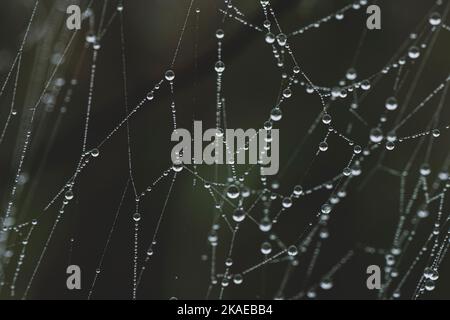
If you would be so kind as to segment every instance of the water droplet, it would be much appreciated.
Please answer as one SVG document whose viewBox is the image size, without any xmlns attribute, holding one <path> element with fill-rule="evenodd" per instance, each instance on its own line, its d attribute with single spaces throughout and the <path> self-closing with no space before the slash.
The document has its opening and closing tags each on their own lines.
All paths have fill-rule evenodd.
<svg viewBox="0 0 450 320">
<path fill-rule="evenodd" d="M 223 39 L 224 37 L 224 31 L 222 29 L 218 29 L 216 32 L 216 34 L 215 34 L 217 39 Z"/>
<path fill-rule="evenodd" d="M 277 35 L 276 39 L 278 44 L 283 47 L 284 46 L 286 45 L 287 41 L 287 36 L 285 34 L 281 33 Z"/>
<path fill-rule="evenodd" d="M 169 81 L 170 81 L 174 80 L 175 76 L 175 74 L 173 70 L 167 70 L 165 73 L 165 79 Z"/>
<path fill-rule="evenodd" d="M 427 165 L 426 162 L 424 165 L 423 163 L 420 169 L 420 174 L 423 176 L 428 176 L 431 172 L 431 168 L 428 163 Z"/>
<path fill-rule="evenodd" d="M 133 219 L 136 223 L 137 222 L 141 220 L 141 216 L 139 212 L 137 212 L 133 214 Z"/>
<path fill-rule="evenodd" d="M 395 147 L 395 143 L 390 141 L 389 140 L 386 144 L 386 149 L 390 151 L 392 151 Z"/>
<path fill-rule="evenodd" d="M 270 116 L 273 121 L 277 121 L 281 120 L 282 116 L 282 112 L 281 109 L 276 107 L 277 108 L 272 109 Z"/>
<path fill-rule="evenodd" d="M 74 195 L 72 191 L 73 190 L 67 190 L 65 193 L 65 198 L 66 200 L 70 200 L 73 199 Z"/>
<path fill-rule="evenodd" d="M 353 173 L 352 172 L 350 168 L 348 167 L 347 167 L 343 169 L 343 175 L 348 177 L 349 176 Z"/>
<path fill-rule="evenodd" d="M 396 110 L 398 106 L 398 103 L 396 98 L 394 97 L 389 97 L 386 101 L 385 106 L 387 110 L 392 111 Z"/>
<path fill-rule="evenodd" d="M 289 197 L 285 197 L 282 201 L 282 206 L 285 208 L 290 208 L 292 205 L 292 199 Z"/>
<path fill-rule="evenodd" d="M 231 199 L 235 199 L 239 196 L 240 192 L 239 188 L 235 185 L 230 185 L 227 190 L 227 196 Z"/>
<path fill-rule="evenodd" d="M 266 43 L 271 44 L 273 44 L 275 41 L 275 35 L 273 33 L 269 32 L 265 35 L 265 39 Z"/>
<path fill-rule="evenodd" d="M 324 214 L 329 214 L 331 212 L 332 208 L 329 204 L 325 203 L 327 204 L 323 204 L 321 208 L 321 212 Z"/>
<path fill-rule="evenodd" d="M 377 128 L 373 128 L 370 133 L 370 140 L 374 143 L 378 143 L 382 141 L 383 139 L 383 134 L 381 130 L 382 129 Z"/>
<path fill-rule="evenodd" d="M 234 283 L 238 285 L 243 283 L 243 276 L 240 274 L 236 274 L 235 276 L 234 274 L 233 281 Z"/>
<path fill-rule="evenodd" d="M 266 255 L 270 254 L 272 250 L 272 245 L 268 242 L 263 242 L 261 246 L 261 253 L 265 254 Z"/>
<path fill-rule="evenodd" d="M 437 138 L 438 137 L 440 136 L 440 131 L 438 129 L 434 129 L 432 132 L 433 137 Z"/>
<path fill-rule="evenodd" d="M 292 96 L 292 92 L 291 89 L 287 88 L 283 91 L 283 97 L 286 98 L 290 98 Z"/>
<path fill-rule="evenodd" d="M 238 207 L 233 213 L 232 217 L 235 222 L 241 222 L 245 219 L 246 215 L 246 214 L 245 210 L 241 207 Z"/>
<path fill-rule="evenodd" d="M 327 151 L 328 150 L 328 146 L 327 142 L 323 141 L 321 142 L 320 142 L 319 146 L 319 150 L 323 152 Z"/>
<path fill-rule="evenodd" d="M 298 254 L 298 250 L 296 246 L 295 245 L 291 245 L 290 247 L 289 245 L 287 252 L 289 256 L 296 256 Z"/>
<path fill-rule="evenodd" d="M 303 194 L 303 189 L 300 185 L 296 185 L 298 186 L 295 186 L 293 192 L 295 196 L 299 196 Z"/>
<path fill-rule="evenodd" d="M 429 23 L 434 26 L 436 26 L 440 24 L 442 20 L 441 19 L 441 15 L 437 12 L 432 12 L 429 18 Z"/>
<path fill-rule="evenodd" d="M 269 217 L 265 217 L 261 219 L 259 227 L 261 231 L 266 232 L 270 231 L 272 227 L 272 222 Z"/>
<path fill-rule="evenodd" d="M 331 279 L 323 279 L 320 283 L 320 287 L 324 290 L 330 290 L 333 286 L 333 281 L 332 283 Z"/>
<path fill-rule="evenodd" d="M 94 158 L 99 156 L 99 150 L 97 148 L 93 148 L 95 149 L 92 149 L 90 153 L 93 158 L 94 156 Z"/>
<path fill-rule="evenodd" d="M 420 51 L 418 47 L 414 46 L 410 47 L 410 48 L 408 52 L 408 56 L 412 59 L 417 59 L 420 55 Z"/>
<path fill-rule="evenodd" d="M 357 78 L 357 74 L 355 69 L 353 68 L 351 68 L 347 70 L 346 77 L 349 80 L 355 80 Z"/>
<path fill-rule="evenodd" d="M 433 291 L 435 288 L 435 282 L 433 280 L 429 279 L 427 279 L 424 284 L 425 289 L 428 291 Z"/>
<path fill-rule="evenodd" d="M 331 123 L 332 119 L 331 115 L 327 113 L 324 113 L 322 117 L 322 121 L 323 123 L 328 125 L 329 124 Z"/>
<path fill-rule="evenodd" d="M 217 61 L 215 65 L 215 70 L 217 73 L 221 73 L 225 70 L 225 66 L 224 62 L 220 61 Z"/>
<path fill-rule="evenodd" d="M 183 169 L 183 165 L 181 161 L 182 160 L 177 160 L 173 163 L 172 168 L 172 170 L 175 172 L 181 172 Z"/>
</svg>

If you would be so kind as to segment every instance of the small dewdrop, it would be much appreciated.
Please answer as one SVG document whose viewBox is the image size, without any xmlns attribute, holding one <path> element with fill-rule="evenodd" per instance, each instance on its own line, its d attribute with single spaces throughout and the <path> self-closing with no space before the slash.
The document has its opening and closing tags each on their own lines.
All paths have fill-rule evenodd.
<svg viewBox="0 0 450 320">
<path fill-rule="evenodd" d="M 333 281 L 332 283 L 331 279 L 323 279 L 320 283 L 320 287 L 324 290 L 330 290 L 333 286 Z"/>
<path fill-rule="evenodd" d="M 65 193 L 65 198 L 66 200 L 70 200 L 74 198 L 74 194 L 73 194 L 72 190 L 67 190 Z"/>
<path fill-rule="evenodd" d="M 243 276 L 241 274 L 237 274 L 233 276 L 233 280 L 234 284 L 239 285 L 243 283 Z"/>
<path fill-rule="evenodd" d="M 282 116 L 282 112 L 280 108 L 276 107 L 272 109 L 270 116 L 271 120 L 276 121 L 277 121 L 281 120 Z"/>
<path fill-rule="evenodd" d="M 389 97 L 386 101 L 385 106 L 387 110 L 392 111 L 396 110 L 398 106 L 398 103 L 396 98 L 394 97 Z"/>
<path fill-rule="evenodd" d="M 335 14 L 336 21 L 337 20 L 342 20 L 344 18 L 344 14 L 341 12 L 339 12 Z"/>
<path fill-rule="evenodd" d="M 282 204 L 283 208 L 290 208 L 292 205 L 292 199 L 290 197 L 286 197 L 282 200 Z"/>
<path fill-rule="evenodd" d="M 287 88 L 283 91 L 283 97 L 286 98 L 290 98 L 292 96 L 292 92 L 291 89 Z"/>
<path fill-rule="evenodd" d="M 224 37 L 224 31 L 222 29 L 218 29 L 218 31 L 217 29 L 215 35 L 217 39 L 223 39 Z"/>
<path fill-rule="evenodd" d="M 223 61 L 218 61 L 215 63 L 215 67 L 214 67 L 216 72 L 218 73 L 222 73 L 225 69 L 225 65 Z"/>
<path fill-rule="evenodd" d="M 94 33 L 90 32 L 86 35 L 86 42 L 91 44 L 95 43 L 97 38 L 96 37 Z"/>
<path fill-rule="evenodd" d="M 432 132 L 433 137 L 437 138 L 438 137 L 440 136 L 440 131 L 438 129 L 434 129 Z"/>
<path fill-rule="evenodd" d="M 225 266 L 227 267 L 231 267 L 233 264 L 233 260 L 231 258 L 227 258 L 225 261 Z"/>
<path fill-rule="evenodd" d="M 329 214 L 331 212 L 332 208 L 329 204 L 323 204 L 321 208 L 321 213 L 325 214 Z"/>
<path fill-rule="evenodd" d="M 244 209 L 240 207 L 238 207 L 233 213 L 232 217 L 235 222 L 241 222 L 245 219 L 246 215 L 246 213 Z"/>
<path fill-rule="evenodd" d="M 172 166 L 172 170 L 175 172 L 181 172 L 183 169 L 183 165 L 181 161 L 179 160 L 178 160 L 174 162 Z"/>
<path fill-rule="evenodd" d="M 268 242 L 263 242 L 261 246 L 261 250 L 260 248 L 262 254 L 267 255 L 271 253 L 272 251 L 272 245 Z"/>
<path fill-rule="evenodd" d="M 347 167 L 343 169 L 343 175 L 349 177 L 347 176 L 351 176 L 352 172 L 350 168 L 348 167 Z"/>
<path fill-rule="evenodd" d="M 216 231 L 214 230 L 213 230 L 209 233 L 208 238 L 209 243 L 213 246 L 216 246 L 218 241 L 218 236 Z"/>
<path fill-rule="evenodd" d="M 327 151 L 328 149 L 328 143 L 325 141 L 323 141 L 319 143 L 319 150 L 323 152 Z"/>
<path fill-rule="evenodd" d="M 274 34 L 270 32 L 268 32 L 267 34 L 266 32 L 265 38 L 265 42 L 269 44 L 273 44 L 274 43 L 276 39 Z"/>
<path fill-rule="evenodd" d="M 295 186 L 293 192 L 294 196 L 298 197 L 303 194 L 303 189 L 300 185 L 296 185 L 298 186 Z"/>
<path fill-rule="evenodd" d="M 124 8 L 123 3 L 120 2 L 117 6 L 116 9 L 118 12 L 122 12 Z"/>
<path fill-rule="evenodd" d="M 417 59 L 420 55 L 420 51 L 418 47 L 414 46 L 413 46 L 409 48 L 408 53 L 409 58 L 413 59 Z"/>
<path fill-rule="evenodd" d="M 424 286 L 427 291 L 433 291 L 435 288 L 435 282 L 433 280 L 429 279 L 427 279 L 426 281 L 425 279 Z"/>
<path fill-rule="evenodd" d="M 271 230 L 272 226 L 272 221 L 267 217 L 263 217 L 260 222 L 259 227 L 262 232 L 267 232 Z"/>
<path fill-rule="evenodd" d="M 175 74 L 173 70 L 167 70 L 165 73 L 165 79 L 168 81 L 173 81 L 175 77 Z"/>
<path fill-rule="evenodd" d="M 139 222 L 141 220 L 141 216 L 139 212 L 135 212 L 133 215 L 133 217 L 132 217 L 135 222 Z"/>
<path fill-rule="evenodd" d="M 154 96 L 153 92 L 148 92 L 150 93 L 147 93 L 146 99 L 150 101 L 151 100 L 153 100 Z"/>
<path fill-rule="evenodd" d="M 269 0 L 260 0 L 261 5 L 264 7 L 265 7 L 269 4 Z"/>
<path fill-rule="evenodd" d="M 277 35 L 276 39 L 279 46 L 284 47 L 286 45 L 287 41 L 287 36 L 285 34 L 281 33 Z"/>
<path fill-rule="evenodd" d="M 355 145 L 353 148 L 353 152 L 356 154 L 360 154 L 362 151 L 362 147 L 358 145 Z"/>
<path fill-rule="evenodd" d="M 364 80 L 361 84 L 361 89 L 365 90 L 366 91 L 370 89 L 371 85 L 369 81 L 368 80 Z"/>
<path fill-rule="evenodd" d="M 378 143 L 382 141 L 383 139 L 383 133 L 380 128 L 373 128 L 370 133 L 370 140 L 374 143 Z"/>
<path fill-rule="evenodd" d="M 432 26 L 436 26 L 440 24 L 441 24 L 442 20 L 441 21 L 441 16 L 438 12 L 434 12 L 430 14 L 429 18 L 429 22 Z"/>
<path fill-rule="evenodd" d="M 394 150 L 395 146 L 395 143 L 391 141 L 386 142 L 386 146 L 385 144 L 387 150 L 390 151 Z"/>
<path fill-rule="evenodd" d="M 418 215 L 416 216 L 422 219 L 427 218 L 429 215 L 429 211 L 425 208 L 421 208 L 417 211 L 416 215 Z"/>
<path fill-rule="evenodd" d="M 237 199 L 235 198 L 239 197 L 240 192 L 239 188 L 235 185 L 230 185 L 227 190 L 227 194 L 228 198 L 233 199 Z"/>
<path fill-rule="evenodd" d="M 322 117 L 322 122 L 327 125 L 331 123 L 332 119 L 331 115 L 327 113 L 324 113 Z"/>
<path fill-rule="evenodd" d="M 347 80 L 350 80 L 351 81 L 356 79 L 357 78 L 357 74 L 355 69 L 353 68 L 351 68 L 347 70 L 346 75 Z"/>
<path fill-rule="evenodd" d="M 99 156 L 99 149 L 95 148 L 90 151 L 91 156 L 95 158 Z"/>
<path fill-rule="evenodd" d="M 288 247 L 287 252 L 289 256 L 296 256 L 298 254 L 298 250 L 296 246 L 294 245 L 292 245 Z"/>
<path fill-rule="evenodd" d="M 423 163 L 420 169 L 420 174 L 423 176 L 427 176 L 431 173 L 431 169 L 429 164 L 425 163 L 424 165 Z"/>
</svg>

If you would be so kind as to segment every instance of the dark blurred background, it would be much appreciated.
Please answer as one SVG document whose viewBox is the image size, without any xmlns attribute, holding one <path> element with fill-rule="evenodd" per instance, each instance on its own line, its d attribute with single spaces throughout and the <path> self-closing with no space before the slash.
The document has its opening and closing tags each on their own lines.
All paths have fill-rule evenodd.
<svg viewBox="0 0 450 320">
<path fill-rule="evenodd" d="M 225 32 L 222 54 L 226 67 L 223 79 L 223 94 L 226 99 L 227 119 L 229 128 L 259 128 L 267 118 L 277 99 L 281 76 L 270 48 L 264 41 L 264 35 L 222 15 L 219 11 L 225 5 L 220 1 L 195 0 L 176 62 L 175 97 L 178 127 L 191 128 L 193 119 L 202 120 L 205 128 L 215 126 L 215 77 L 214 64 L 217 59 L 216 29 L 222 28 Z M 128 167 L 126 131 L 122 128 L 102 147 L 100 156 L 83 171 L 74 189 L 75 195 L 56 230 L 29 294 L 32 299 L 85 299 L 128 178 Z M 56 77 L 67 81 L 53 104 L 41 102 L 34 126 L 34 136 L 24 164 L 25 179 L 15 203 L 16 222 L 27 221 L 42 214 L 43 209 L 74 172 L 80 156 L 88 94 L 92 49 L 83 50 L 89 22 L 85 21 Z M 204 299 L 209 284 L 210 250 L 207 238 L 215 212 L 212 198 L 199 181 L 193 186 L 193 177 L 184 169 L 177 178 L 159 232 L 158 241 L 138 292 L 139 299 Z M 398 218 L 400 179 L 379 171 L 363 189 L 360 184 L 378 159 L 378 154 L 363 165 L 363 175 L 351 181 L 347 195 L 334 210 L 329 239 L 325 241 L 311 283 L 315 283 L 347 252 L 360 244 L 389 250 Z M 161 78 L 170 65 L 189 4 L 188 0 L 133 0 L 124 2 L 124 27 L 126 47 L 129 106 L 134 107 Z M 65 7 L 77 1 L 41 1 L 24 50 L 16 102 L 17 112 L 0 147 L 0 200 L 5 211 L 18 162 L 27 108 L 35 104 L 52 69 L 52 60 L 72 33 L 65 28 Z M 273 177 L 280 182 L 279 193 L 288 194 L 301 179 L 305 189 L 315 186 L 338 174 L 350 159 L 352 148 L 335 136 L 331 136 L 328 151 L 320 155 L 305 178 L 305 173 L 327 129 L 320 127 L 311 135 L 290 165 L 286 166 L 296 147 L 305 136 L 310 125 L 322 110 L 319 98 L 296 85 L 293 96 L 283 105 L 283 118 L 280 124 L 280 177 Z M 299 65 L 315 84 L 332 88 L 341 80 L 352 63 L 367 17 L 364 9 L 346 11 L 344 20 L 330 22 L 288 39 Z M 130 120 L 131 145 L 136 186 L 141 192 L 170 165 L 171 99 L 168 85 L 164 83 L 152 102 L 144 105 Z M 355 67 L 361 80 L 382 69 L 412 32 L 420 32 L 428 27 L 426 18 L 435 1 L 378 1 L 382 11 L 382 30 L 368 31 Z M 95 147 L 125 117 L 121 62 L 120 21 L 116 18 L 101 41 L 88 138 L 88 149 Z M 129 188 L 92 299 L 130 299 L 132 292 L 133 227 L 134 197 Z M 0 6 L 0 74 L 3 81 L 13 60 L 30 16 L 34 1 L 2 0 Z M 385 264 L 383 255 L 369 255 L 356 249 L 355 257 L 336 275 L 334 289 L 318 294 L 323 299 L 371 299 L 377 296 L 365 287 L 366 267 L 371 264 Z M 289 33 L 341 8 L 351 1 L 314 0 L 282 1 L 271 0 L 271 4 L 285 32 Z M 242 286 L 231 285 L 225 290 L 224 299 L 272 299 L 282 281 L 286 263 L 268 265 L 247 275 Z M 329 196 L 329 191 L 324 190 L 300 199 L 272 230 L 286 243 L 293 243 Z M 448 76 L 450 63 L 449 32 L 442 29 L 410 104 L 412 108 Z M 26 287 L 59 209 L 59 200 L 42 217 L 32 237 L 16 287 L 18 298 Z M 144 259 L 170 184 L 170 176 L 141 201 L 140 259 Z M 269 237 L 249 223 L 244 223 L 236 240 L 233 270 L 243 270 L 263 260 L 259 245 Z M 384 76 L 362 103 L 358 112 L 374 127 L 384 110 L 384 100 L 390 96 L 396 72 Z M 344 133 L 349 123 L 355 123 L 351 136 L 363 146 L 367 143 L 370 129 L 359 124 L 348 110 L 350 99 L 345 99 L 332 108 L 334 126 Z M 399 146 L 386 156 L 385 165 L 401 171 L 418 142 L 413 140 Z M 420 226 L 416 240 L 405 254 L 401 272 L 408 268 L 432 228 L 431 219 Z M 232 1 L 252 24 L 262 26 L 264 18 L 259 1 Z M 399 132 L 401 136 L 423 131 L 433 114 L 437 99 Z M 311 257 L 311 253 L 301 256 L 299 270 L 290 278 L 285 291 L 286 298 L 300 291 L 303 275 Z M 433 149 L 430 166 L 436 174 L 448 152 L 448 135 L 443 133 Z M 82 291 L 68 291 L 65 286 L 67 264 L 78 264 L 82 270 Z M 444 263 L 436 290 L 425 297 L 450 298 L 448 259 Z M 222 272 L 231 234 L 221 227 L 217 263 L 218 272 Z M 60 114 L 65 91 L 74 74 L 78 74 L 78 84 L 64 114 Z M 10 281 L 15 268 L 16 244 L 13 236 L 2 250 L 13 250 L 15 255 L 5 267 L 5 281 Z M 0 118 L 2 125 L 7 117 L 12 90 L 10 85 L 0 101 Z M 422 262 L 408 280 L 404 298 L 409 298 L 424 266 Z M 214 169 L 202 165 L 198 170 L 206 179 L 214 179 Z M 261 189 L 259 179 L 253 172 L 245 183 L 255 189 Z M 98 22 L 104 1 L 94 1 L 92 9 Z M 106 13 L 106 22 L 116 9 L 116 0 L 110 0 Z M 425 150 L 424 146 L 416 157 L 414 168 L 421 166 Z M 415 181 L 412 177 L 407 183 L 407 195 L 411 194 Z M 253 210 L 253 216 L 260 218 L 262 207 Z M 450 114 L 445 106 L 441 126 Z M 9 298 L 9 290 L 3 288 L 1 298 Z M 413 76 L 418 66 L 408 66 Z M 210 297 L 218 297 L 216 287 Z M 221 183 L 226 180 L 222 170 Z M 88 1 L 81 1 L 83 9 Z"/>
</svg>

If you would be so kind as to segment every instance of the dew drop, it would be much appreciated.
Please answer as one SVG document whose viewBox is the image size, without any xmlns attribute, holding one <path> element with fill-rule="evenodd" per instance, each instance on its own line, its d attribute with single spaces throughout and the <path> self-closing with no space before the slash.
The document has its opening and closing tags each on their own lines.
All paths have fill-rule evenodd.
<svg viewBox="0 0 450 320">
<path fill-rule="evenodd" d="M 272 245 L 268 242 L 263 242 L 261 246 L 261 253 L 262 253 L 266 255 L 270 254 L 272 251 Z"/>
<path fill-rule="evenodd" d="M 175 74 L 173 70 L 167 70 L 165 73 L 165 78 L 167 81 L 171 81 L 174 80 L 175 76 Z"/>
<path fill-rule="evenodd" d="M 261 231 L 266 232 L 270 231 L 272 227 L 272 221 L 267 217 L 265 217 L 261 219 L 259 227 Z"/>
<path fill-rule="evenodd" d="M 217 73 L 221 73 L 225 70 L 225 66 L 224 62 L 220 61 L 217 61 L 215 65 L 215 70 Z"/>
<path fill-rule="evenodd" d="M 266 43 L 271 44 L 273 44 L 275 41 L 275 35 L 273 33 L 269 32 L 265 35 L 265 39 Z"/>
<path fill-rule="evenodd" d="M 321 142 L 320 142 L 319 146 L 319 150 L 323 152 L 327 151 L 328 149 L 328 143 L 324 141 L 323 141 Z"/>
<path fill-rule="evenodd" d="M 429 17 L 429 23 L 434 26 L 441 24 L 441 15 L 437 12 L 433 12 Z"/>
<path fill-rule="evenodd" d="M 381 130 L 382 129 L 377 128 L 373 128 L 370 133 L 370 140 L 374 143 L 378 143 L 382 141 L 383 139 L 383 134 Z"/>
<path fill-rule="evenodd" d="M 241 207 L 238 207 L 233 213 L 232 217 L 235 222 L 241 222 L 245 219 L 246 215 L 246 214 L 245 210 Z"/>
<path fill-rule="evenodd" d="M 235 199 L 239 196 L 240 192 L 239 188 L 235 185 L 230 185 L 227 190 L 227 196 L 231 199 Z"/>
<path fill-rule="evenodd" d="M 385 106 L 387 110 L 392 111 L 396 110 L 398 106 L 398 103 L 396 98 L 394 97 L 389 97 L 386 101 Z"/>
<path fill-rule="evenodd" d="M 280 108 L 276 107 L 277 108 L 272 109 L 270 116 L 273 121 L 277 121 L 281 120 L 282 116 L 282 112 Z"/>
<path fill-rule="evenodd" d="M 288 247 L 287 252 L 289 256 L 296 256 L 298 254 L 298 250 L 296 246 L 294 245 L 292 245 Z"/>
</svg>

